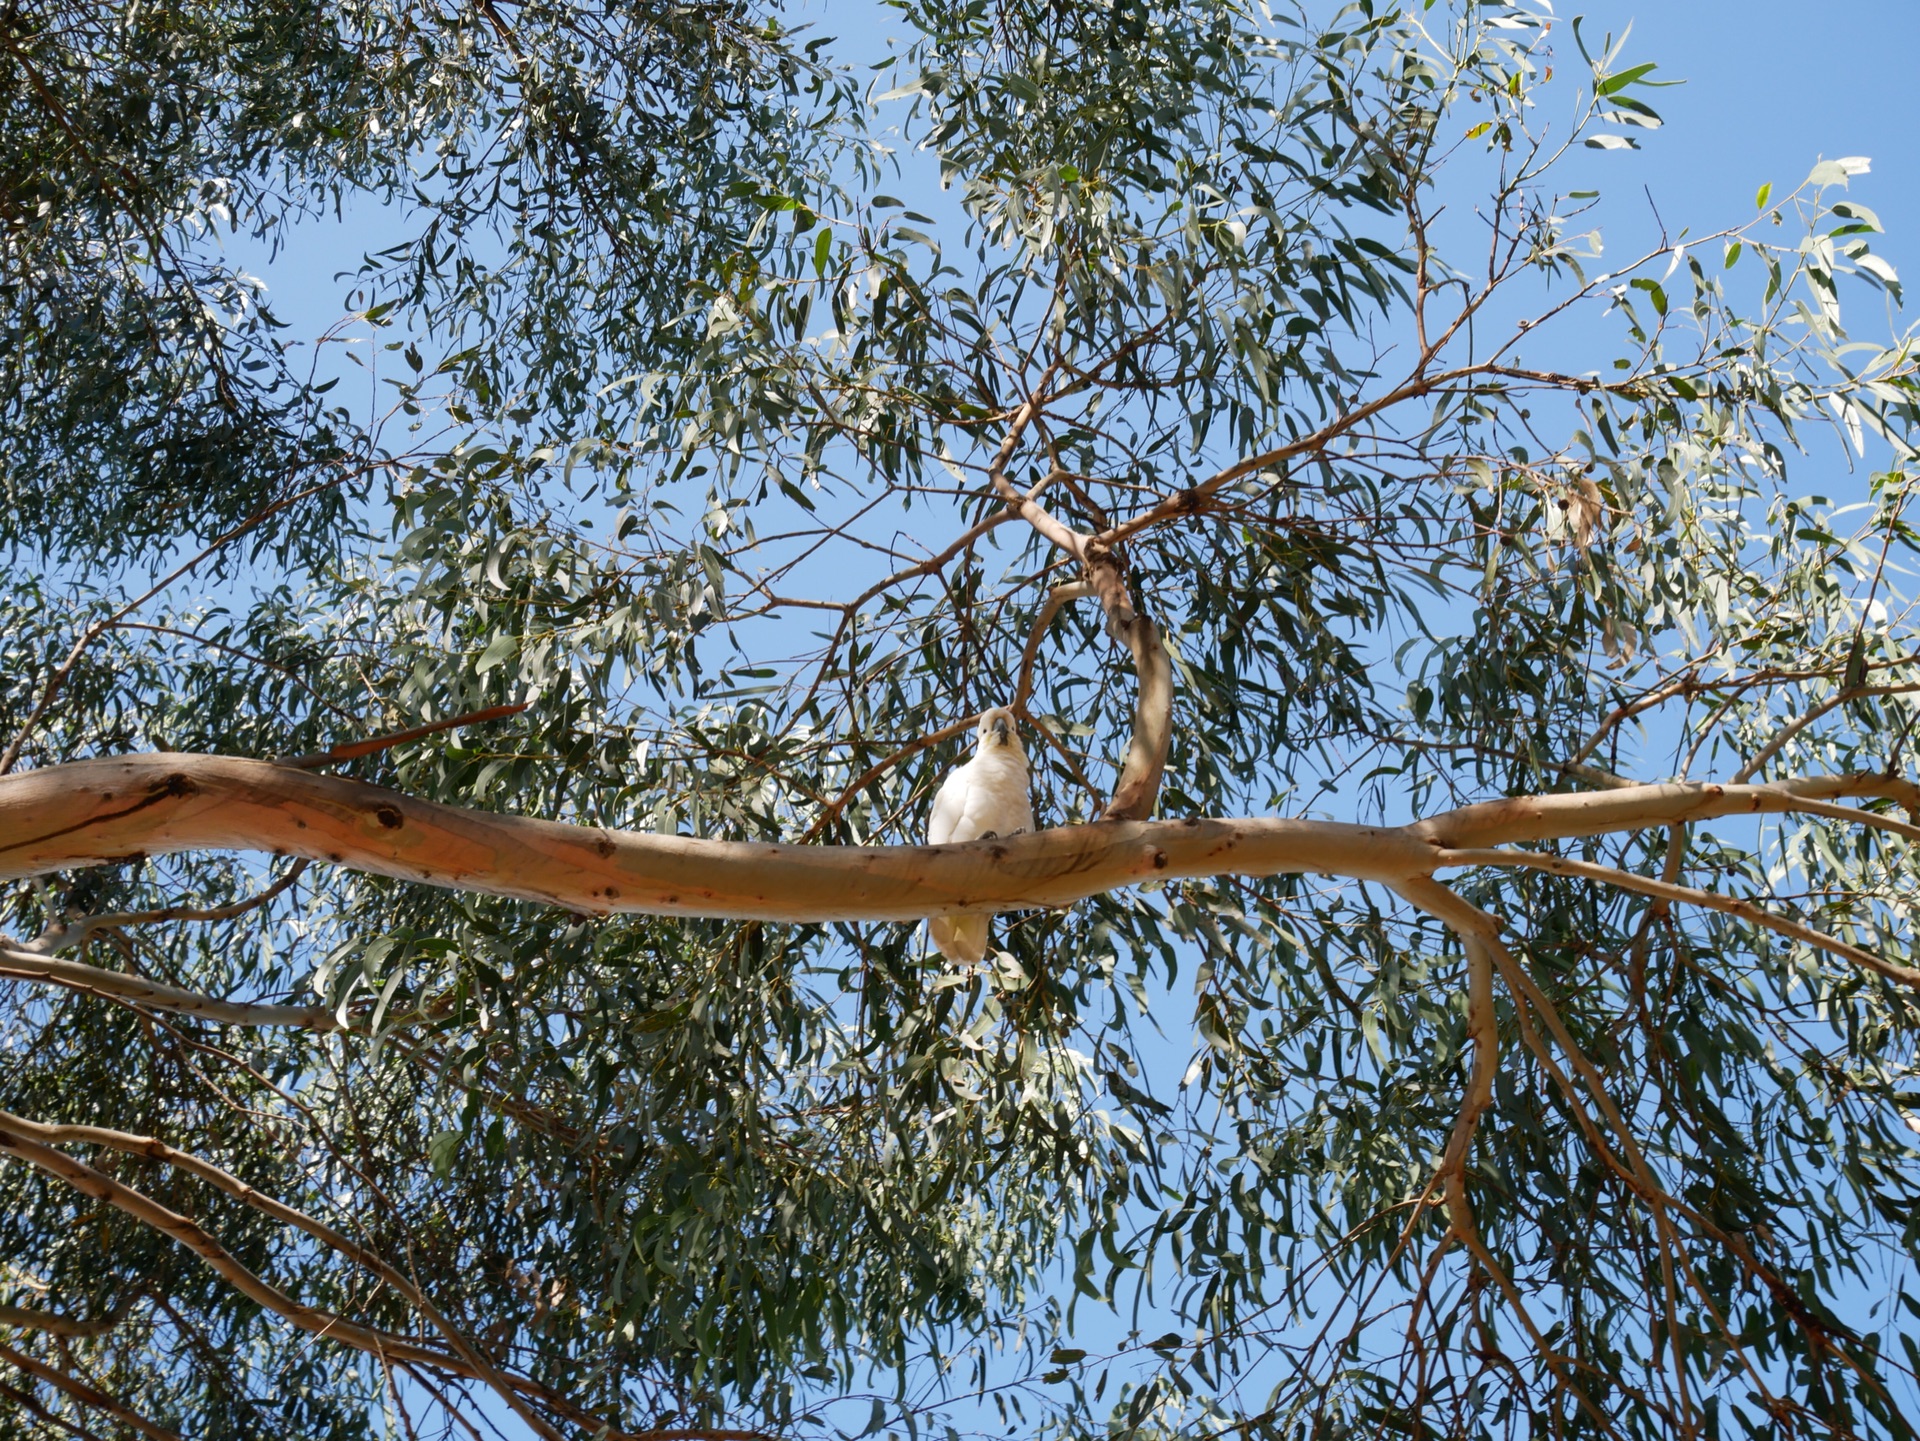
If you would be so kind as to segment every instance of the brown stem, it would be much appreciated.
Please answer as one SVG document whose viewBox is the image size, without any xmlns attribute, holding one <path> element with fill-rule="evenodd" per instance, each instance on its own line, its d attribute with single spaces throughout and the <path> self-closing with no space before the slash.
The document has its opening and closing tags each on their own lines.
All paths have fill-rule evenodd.
<svg viewBox="0 0 1920 1441">
<path fill-rule="evenodd" d="M 1530 1315 L 1518 1287 L 1479 1237 L 1465 1191 L 1465 1158 L 1481 1115 L 1490 1105 L 1499 1052 L 1492 984 L 1501 949 L 1496 920 L 1432 879 L 1417 879 L 1394 887 L 1405 899 L 1444 923 L 1461 939 L 1469 962 L 1469 1028 L 1475 1040 L 1474 1066 L 1462 1107 L 1441 1166 L 1446 1182 L 1449 1229 L 1496 1283 L 1542 1359 L 1562 1385 L 1604 1431 L 1614 1430 L 1571 1373 L 1567 1358 L 1554 1350 Z"/>
<path fill-rule="evenodd" d="M 872 766 L 827 804 L 801 839 L 802 845 L 811 842 L 833 822 L 853 799 L 877 778 L 909 757 L 972 730 L 978 722 L 978 715 L 973 715 L 954 722 L 902 746 Z"/>
<path fill-rule="evenodd" d="M 318 1220 L 258 1190 L 218 1166 L 152 1138 L 98 1127 L 39 1123 L 0 1110 L 0 1129 L 46 1143 L 93 1145 L 158 1160 L 189 1173 L 247 1205 L 308 1234 L 341 1255 L 368 1269 L 402 1296 L 444 1336 L 454 1351 L 539 1435 L 558 1441 L 557 1434 L 526 1407 L 506 1378 L 408 1278 L 379 1255 Z"/>
<path fill-rule="evenodd" d="M 443 731 L 478 724 L 519 714 L 528 709 L 530 702 L 500 705 L 426 724 L 357 741 L 339 744 L 320 752 L 297 756 L 276 758 L 275 763 L 298 768 L 309 769 L 339 763 L 378 752 Z"/>
<path fill-rule="evenodd" d="M 1465 1192 L 1467 1159 L 1480 1119 L 1492 1104 L 1494 1078 L 1498 1067 L 1498 1035 L 1493 1002 L 1494 959 L 1477 928 L 1469 925 L 1471 909 L 1434 880 L 1415 880 L 1393 887 L 1404 899 L 1441 920 L 1462 939 L 1468 963 L 1468 1029 L 1473 1045 L 1472 1067 L 1452 1133 L 1437 1172 L 1444 1187 L 1450 1227 L 1458 1238 L 1471 1245 L 1477 1238 Z"/>
<path fill-rule="evenodd" d="M 31 1391 L 0 1381 L 0 1397 L 10 1400 L 24 1412 L 35 1417 L 47 1425 L 84 1441 L 104 1441 L 98 1435 L 50 1411 L 38 1401 Z"/>
<path fill-rule="evenodd" d="M 0 1359 L 60 1390 L 81 1404 L 108 1415 L 153 1441 L 183 1441 L 178 1434 L 155 1424 L 118 1401 L 84 1382 L 33 1357 L 0 1342 Z"/>
<path fill-rule="evenodd" d="M 53 1147 L 33 1139 L 12 1117 L 0 1119 L 0 1153 L 10 1154 L 92 1198 L 105 1203 L 158 1230 L 199 1256 L 215 1273 L 258 1304 L 311 1335 L 322 1336 L 372 1355 L 382 1354 L 465 1375 L 477 1375 L 465 1359 L 435 1350 L 398 1335 L 382 1332 L 297 1302 L 239 1263 L 218 1241 L 191 1219 Z"/>
</svg>

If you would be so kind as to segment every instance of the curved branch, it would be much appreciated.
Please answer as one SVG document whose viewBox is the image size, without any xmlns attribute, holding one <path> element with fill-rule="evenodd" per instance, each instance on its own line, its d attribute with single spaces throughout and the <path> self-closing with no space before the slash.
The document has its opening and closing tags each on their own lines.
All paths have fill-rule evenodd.
<svg viewBox="0 0 1920 1441">
<path fill-rule="evenodd" d="M 1493 999 L 1494 958 L 1473 918 L 1478 914 L 1436 881 L 1424 880 L 1403 883 L 1393 888 L 1407 901 L 1443 922 L 1460 937 L 1466 952 L 1469 978 L 1467 1026 L 1473 1042 L 1472 1068 L 1457 1118 L 1439 1167 L 1451 1229 L 1469 1246 L 1477 1244 L 1478 1237 L 1465 1191 L 1466 1161 L 1481 1116 L 1492 1106 L 1495 1073 L 1498 1066 L 1498 1034 Z"/>
<path fill-rule="evenodd" d="M 326 1008 L 225 1001 L 138 976 L 0 945 L 0 977 L 41 981 L 79 992 L 213 1021 L 221 1024 L 252 1027 L 290 1027 L 324 1033 L 342 1029 L 335 1015 Z"/>
<path fill-rule="evenodd" d="M 1822 717 L 1852 700 L 1911 693 L 1920 689 L 1920 685 L 1905 685 L 1845 686 L 1833 695 L 1801 712 L 1783 725 L 1773 736 L 1732 778 L 1737 782 L 1744 782 L 1761 773 L 1765 767 L 1793 738 Z"/>
<path fill-rule="evenodd" d="M 1532 1032 L 1525 1019 L 1527 1007 L 1537 1012 L 1620 1142 L 1619 1156 L 1604 1143 L 1572 1086 L 1541 1043 L 1533 1045 L 1534 1054 L 1566 1098 L 1596 1157 L 1647 1204 L 1662 1234 L 1677 1246 L 1681 1239 L 1669 1213 L 1679 1213 L 1732 1254 L 1746 1273 L 1768 1291 L 1778 1305 L 1813 1335 L 1854 1337 L 1815 1316 L 1795 1290 L 1762 1263 L 1747 1241 L 1683 1199 L 1668 1192 L 1648 1161 L 1623 1113 L 1606 1086 L 1604 1076 L 1576 1042 L 1557 1008 L 1495 933 L 1488 938 L 1488 946 L 1517 1005 L 1523 1033 Z M 1766 1383 L 1729 1321 L 1682 1252 L 1681 1272 L 1761 1395 L 1767 1395 Z M 1835 1351 L 1859 1372 L 1859 1364 L 1840 1347 Z"/>
<path fill-rule="evenodd" d="M 286 891 L 311 864 L 305 859 L 300 859 L 282 876 L 265 890 L 243 900 L 220 906 L 207 908 L 176 906 L 138 912 L 108 913 L 80 918 L 51 927 L 20 949 L 32 954 L 47 955 L 84 941 L 95 931 L 134 925 L 182 921 L 209 922 L 235 918 L 270 902 Z"/>
<path fill-rule="evenodd" d="M 234 757 L 159 754 L 82 761 L 0 777 L 0 880 L 133 856 L 197 850 L 271 850 L 428 885 L 549 903 L 583 913 L 672 915 L 798 923 L 904 921 L 1032 907 L 1059 907 L 1136 882 L 1234 874 L 1254 877 L 1311 872 L 1392 883 L 1431 875 L 1445 851 L 1634 830 L 1730 815 L 1833 811 L 1871 826 L 1898 826 L 1884 817 L 1829 804 L 1836 797 L 1880 797 L 1920 808 L 1920 785 L 1884 775 L 1846 775 L 1751 786 L 1672 784 L 1512 799 L 1472 805 L 1400 827 L 1282 818 L 1102 821 L 1007 838 L 941 846 L 855 847 L 739 842 L 607 830 L 438 805 L 358 781 Z"/>
<path fill-rule="evenodd" d="M 1446 1190 L 1449 1228 L 1498 1286 L 1547 1367 L 1597 1424 L 1610 1431 L 1604 1414 L 1574 1377 L 1569 1359 L 1554 1348 L 1532 1318 L 1520 1290 L 1479 1236 L 1465 1191 L 1465 1159 L 1481 1114 L 1490 1106 L 1498 1054 L 1498 1034 L 1493 998 L 1493 976 L 1502 954 L 1497 920 L 1428 877 L 1393 887 L 1405 899 L 1441 921 L 1461 939 L 1469 961 L 1469 1027 L 1474 1037 L 1473 1067 L 1463 1104 L 1440 1167 Z"/>
<path fill-rule="evenodd" d="M 79 1403 L 106 1414 L 152 1441 L 183 1441 L 178 1434 L 153 1423 L 113 1398 L 80 1380 L 0 1342 L 0 1358 L 26 1373 L 65 1393 Z"/>
<path fill-rule="evenodd" d="M 239 1263 L 220 1243 L 194 1221 L 55 1148 L 36 1141 L 10 1118 L 0 1120 L 0 1154 L 10 1154 L 94 1199 L 102 1201 L 165 1234 L 200 1256 L 210 1268 L 248 1297 L 306 1332 L 326 1336 L 373 1355 L 383 1350 L 394 1356 L 464 1373 L 468 1370 L 462 1361 L 404 1338 L 369 1328 L 297 1302 Z"/>
<path fill-rule="evenodd" d="M 1009 706 L 1017 713 L 1024 709 L 1033 692 L 1033 673 L 1040 647 L 1057 614 L 1068 602 L 1093 596 L 1095 592 L 1090 582 L 1083 580 L 1063 583 L 1052 588 L 1034 621 L 1023 649 L 1013 698 Z"/>
<path fill-rule="evenodd" d="M 1130 746 L 1112 797 L 1100 817 L 1105 820 L 1141 820 L 1150 817 L 1170 752 L 1172 692 L 1171 662 L 1155 626 L 1125 602 L 1125 623 L 1119 632 L 1133 654 L 1138 682 Z M 1113 559 L 1096 555 L 1085 579 L 1053 587 L 1036 618 L 1023 651 L 1012 708 L 1017 715 L 1024 715 L 1031 695 L 1033 668 L 1044 636 L 1064 603 L 1099 596 L 1111 630 L 1123 612 L 1116 608 L 1112 590 L 1117 583 L 1124 604 L 1125 588 Z"/>
<path fill-rule="evenodd" d="M 1440 866 L 1492 866 L 1522 868 L 1593 880 L 1667 901 L 1680 901 L 1731 915 L 1842 958 L 1911 988 L 1920 989 L 1920 971 L 1894 963 L 1804 924 L 1775 915 L 1750 901 L 1649 878 L 1623 869 L 1535 852 L 1499 849 L 1442 850 L 1436 859 Z"/>
<path fill-rule="evenodd" d="M 86 1441 L 102 1441 L 98 1434 L 50 1411 L 38 1401 L 32 1391 L 0 1381 L 0 1397 L 13 1401 L 24 1413 L 35 1417 L 51 1428 Z"/>
<path fill-rule="evenodd" d="M 527 1408 L 507 1379 L 409 1279 L 378 1254 L 313 1217 L 262 1192 L 214 1164 L 155 1139 L 100 1127 L 38 1123 L 0 1110 L 0 1131 L 23 1135 L 41 1142 L 93 1145 L 158 1160 L 193 1175 L 251 1207 L 300 1230 L 373 1273 L 403 1297 L 441 1333 L 455 1352 L 540 1436 L 558 1441 L 557 1434 Z"/>
<path fill-rule="evenodd" d="M 594 914 L 635 913 L 786 922 L 905 921 L 1034 906 L 1062 906 L 1130 883 L 1231 873 L 1257 876 L 1322 870 L 1354 878 L 1390 881 L 1430 871 L 1433 844 L 1401 828 L 1289 819 L 1105 822 L 945 846 L 854 847 L 737 842 L 608 830 L 441 806 L 358 781 L 231 757 L 161 754 L 75 762 L 0 778 L 0 878 L 30 875 L 127 856 L 197 850 L 271 850 L 424 884 L 544 902 Z"/>
<path fill-rule="evenodd" d="M 213 1271 L 247 1297 L 302 1330 L 371 1355 L 429 1367 L 478 1380 L 488 1380 L 492 1368 L 478 1367 L 461 1355 L 442 1352 L 405 1337 L 360 1324 L 294 1300 L 244 1266 L 196 1222 L 32 1136 L 36 1124 L 0 1114 L 0 1153 L 11 1155 L 158 1230 L 199 1256 Z M 599 1424 L 597 1420 L 527 1377 L 504 1374 L 514 1392 L 536 1396 L 578 1421 Z M 536 1433 L 551 1438 L 557 1435 L 546 1423 L 535 1423 Z"/>
<path fill-rule="evenodd" d="M 1170 752 L 1173 681 L 1170 657 L 1152 621 L 1144 614 L 1134 614 L 1124 636 L 1133 655 L 1138 682 L 1131 740 L 1121 775 L 1102 819 L 1110 821 L 1143 820 L 1152 814 Z"/>
</svg>

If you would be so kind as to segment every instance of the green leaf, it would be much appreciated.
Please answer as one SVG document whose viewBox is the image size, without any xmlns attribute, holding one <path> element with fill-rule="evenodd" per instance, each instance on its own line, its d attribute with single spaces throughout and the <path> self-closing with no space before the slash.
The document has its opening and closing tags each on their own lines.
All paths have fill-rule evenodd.
<svg viewBox="0 0 1920 1441">
<path fill-rule="evenodd" d="M 1635 66 L 1598 82 L 1595 88 L 1596 96 L 1612 96 L 1631 85 L 1642 82 L 1644 78 L 1656 69 L 1656 64 L 1650 62 Z"/>
<path fill-rule="evenodd" d="M 475 664 L 475 673 L 482 676 L 517 655 L 520 647 L 520 638 L 508 632 L 500 632 L 492 637 Z"/>
</svg>

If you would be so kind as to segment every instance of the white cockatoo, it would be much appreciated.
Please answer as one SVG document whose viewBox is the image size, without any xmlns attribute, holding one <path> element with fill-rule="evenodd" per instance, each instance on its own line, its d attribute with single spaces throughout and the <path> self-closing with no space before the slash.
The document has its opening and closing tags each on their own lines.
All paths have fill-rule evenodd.
<svg viewBox="0 0 1920 1441">
<path fill-rule="evenodd" d="M 946 777 L 935 797 L 928 825 L 928 843 L 937 845 L 1019 833 L 1034 829 L 1027 760 L 1010 711 L 996 706 L 981 715 L 977 729 L 977 746 L 973 757 Z M 981 915 L 935 918 L 928 923 L 933 943 L 949 960 L 975 965 L 985 957 L 989 933 L 989 917 Z"/>
</svg>

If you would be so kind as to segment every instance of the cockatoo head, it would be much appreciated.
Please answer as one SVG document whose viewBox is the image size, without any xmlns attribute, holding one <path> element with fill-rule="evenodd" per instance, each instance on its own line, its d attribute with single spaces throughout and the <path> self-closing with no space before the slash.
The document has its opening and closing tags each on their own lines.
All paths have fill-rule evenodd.
<svg viewBox="0 0 1920 1441">
<path fill-rule="evenodd" d="M 1022 751 L 1018 737 L 1015 721 L 1011 711 L 1004 707 L 993 707 L 984 712 L 978 721 L 977 734 L 979 748 L 984 751 L 1010 747 L 1018 754 Z"/>
</svg>

